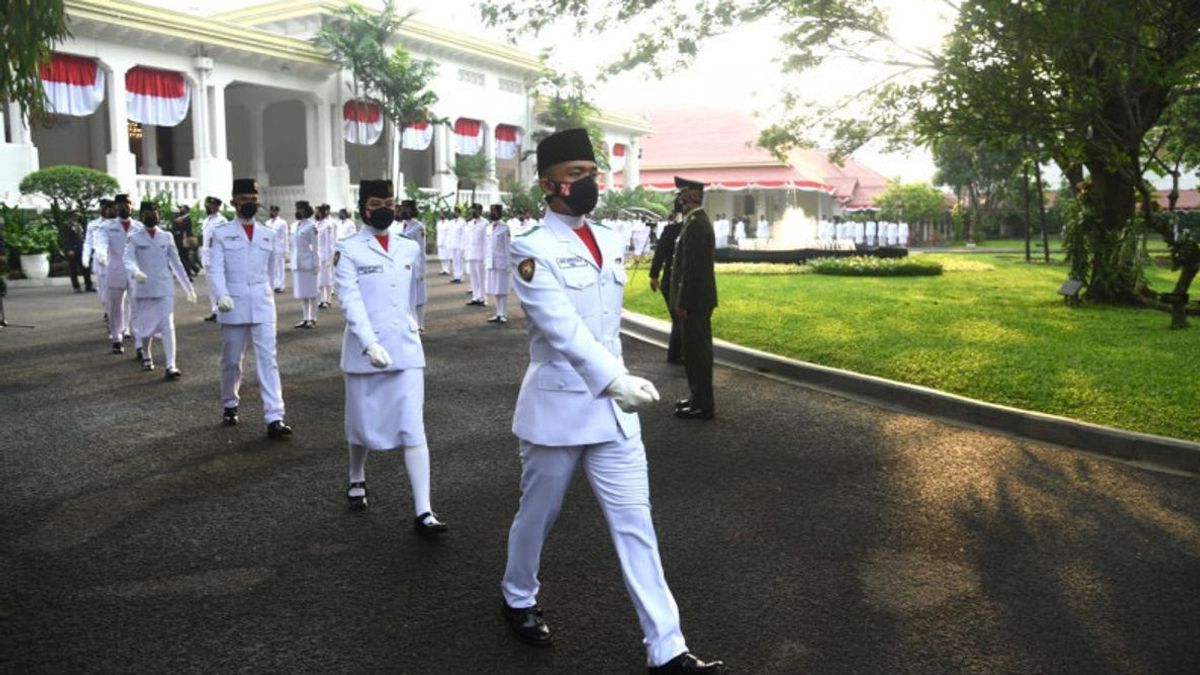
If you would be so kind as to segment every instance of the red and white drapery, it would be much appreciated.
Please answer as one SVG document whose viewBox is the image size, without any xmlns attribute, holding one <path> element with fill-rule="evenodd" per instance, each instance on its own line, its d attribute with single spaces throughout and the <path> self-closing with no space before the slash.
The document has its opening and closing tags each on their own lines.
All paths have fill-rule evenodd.
<svg viewBox="0 0 1200 675">
<path fill-rule="evenodd" d="M 127 71 L 125 75 L 125 84 L 128 98 L 127 103 L 127 117 L 138 124 L 170 127 L 177 126 L 187 117 L 190 103 L 190 88 L 182 73 L 138 66 Z"/>
<path fill-rule="evenodd" d="M 92 114 L 104 99 L 105 87 L 105 73 L 99 66 L 95 59 L 54 52 L 49 62 L 41 65 L 40 73 L 45 93 L 45 103 L 48 111 L 62 115 L 85 116 Z"/>
<path fill-rule="evenodd" d="M 495 159 L 513 159 L 517 158 L 519 153 L 521 140 L 520 131 L 517 127 L 511 125 L 501 124 L 495 128 Z"/>
<path fill-rule="evenodd" d="M 404 129 L 402 136 L 401 148 L 417 151 L 422 151 L 426 149 L 430 146 L 433 135 L 433 127 L 428 121 L 420 121 L 418 122 L 410 122 Z"/>
<path fill-rule="evenodd" d="M 382 133 L 384 123 L 382 114 L 377 104 L 369 101 L 347 101 L 343 107 L 343 116 L 344 138 L 348 143 L 360 145 L 373 145 L 378 141 Z"/>
<path fill-rule="evenodd" d="M 626 162 L 627 146 L 619 143 L 613 145 L 610 161 L 611 170 L 615 172 L 623 170 Z"/>
<path fill-rule="evenodd" d="M 477 155 L 483 147 L 484 136 L 483 125 L 482 121 L 465 118 L 460 118 L 454 123 L 455 145 L 456 154 L 467 155 Z"/>
</svg>

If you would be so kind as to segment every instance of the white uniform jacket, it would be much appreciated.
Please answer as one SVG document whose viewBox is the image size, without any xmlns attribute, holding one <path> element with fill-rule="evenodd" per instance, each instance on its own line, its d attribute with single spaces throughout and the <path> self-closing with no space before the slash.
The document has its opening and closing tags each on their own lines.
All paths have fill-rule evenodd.
<svg viewBox="0 0 1200 675">
<path fill-rule="evenodd" d="M 436 224 L 435 231 L 437 247 L 439 250 L 446 251 L 450 248 L 448 240 L 448 221 L 444 219 L 439 219 Z"/>
<path fill-rule="evenodd" d="M 447 222 L 447 247 L 453 250 L 463 250 L 464 246 L 464 237 L 465 221 L 460 218 L 456 218 Z"/>
<path fill-rule="evenodd" d="M 137 298 L 151 298 L 174 297 L 172 273 L 184 290 L 190 293 L 193 289 L 180 259 L 171 233 L 156 227 L 156 234 L 152 237 L 147 229 L 141 229 L 127 238 L 123 263 L 125 270 L 130 277 L 139 270 L 149 277 L 142 283 L 135 283 Z"/>
<path fill-rule="evenodd" d="M 425 360 L 411 301 L 411 289 L 420 252 L 417 244 L 410 239 L 389 233 L 388 248 L 386 252 L 368 227 L 338 243 L 335 276 L 337 291 L 346 320 L 340 366 L 345 373 L 365 374 L 425 367 Z M 364 353 L 365 348 L 378 342 L 387 351 L 393 363 L 385 369 L 374 368 Z"/>
<path fill-rule="evenodd" d="M 357 232 L 357 227 L 352 219 L 340 219 L 336 225 L 336 239 L 340 240 L 353 235 Z"/>
<path fill-rule="evenodd" d="M 320 258 L 318 250 L 318 236 L 317 225 L 310 219 L 305 219 L 298 224 L 294 237 L 294 270 L 316 272 L 320 264 Z"/>
<path fill-rule="evenodd" d="M 465 241 L 464 248 L 464 259 L 469 261 L 484 260 L 484 249 L 487 229 L 489 224 L 484 218 L 478 218 L 467 222 L 464 228 L 464 237 Z"/>
<path fill-rule="evenodd" d="M 96 239 L 98 231 L 106 221 L 104 218 L 96 218 L 89 222 L 86 227 L 84 241 L 82 249 L 82 258 L 81 263 L 85 266 L 90 265 L 93 253 L 96 247 Z"/>
<path fill-rule="evenodd" d="M 277 259 L 274 254 L 276 233 L 270 228 L 255 222 L 252 241 L 248 238 L 241 222 L 233 221 L 214 228 L 209 283 L 213 286 L 217 299 L 227 295 L 234 300 L 234 310 L 217 313 L 220 324 L 236 325 L 253 324 L 274 324 L 277 320 L 272 282 Z"/>
<path fill-rule="evenodd" d="M 226 218 L 218 212 L 211 215 L 206 215 L 201 228 L 202 239 L 201 256 L 201 262 L 203 266 L 207 268 L 209 266 L 213 233 L 216 227 L 228 222 Z"/>
<path fill-rule="evenodd" d="M 275 246 L 274 251 L 277 256 L 282 257 L 286 256 L 289 238 L 287 222 L 283 218 L 276 217 L 266 220 L 265 225 L 273 230 L 275 234 Z"/>
<path fill-rule="evenodd" d="M 486 270 L 507 270 L 510 263 L 510 251 L 511 239 L 509 226 L 501 220 L 496 224 L 488 224 L 486 233 L 484 262 Z"/>
<path fill-rule="evenodd" d="M 510 250 L 513 269 L 513 284 L 526 316 L 530 341 L 530 362 L 519 393 L 512 428 L 514 434 L 526 442 L 549 446 L 568 446 L 602 443 L 632 437 L 641 432 L 637 414 L 622 412 L 604 391 L 615 378 L 628 372 L 623 362 L 619 331 L 626 274 L 621 241 L 611 230 L 593 223 L 591 228 L 603 257 L 603 266 L 598 269 L 590 252 L 563 217 L 548 211 L 541 227 L 531 227 L 512 239 Z"/>
<path fill-rule="evenodd" d="M 129 275 L 124 272 L 123 264 L 127 239 L 143 226 L 138 220 L 130 220 L 128 231 L 123 227 L 119 218 L 115 218 L 107 221 L 97 232 L 95 249 L 107 251 L 108 257 L 108 265 L 113 266 L 113 270 L 106 275 L 106 287 L 110 289 L 128 288 Z"/>
</svg>

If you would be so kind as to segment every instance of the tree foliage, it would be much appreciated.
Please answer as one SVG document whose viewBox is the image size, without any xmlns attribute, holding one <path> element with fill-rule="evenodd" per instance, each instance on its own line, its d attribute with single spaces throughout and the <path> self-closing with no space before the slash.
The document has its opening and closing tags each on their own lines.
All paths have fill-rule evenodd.
<svg viewBox="0 0 1200 675">
<path fill-rule="evenodd" d="M 603 131 L 598 122 L 599 110 L 589 99 L 586 85 L 578 75 L 569 75 L 549 70 L 543 72 L 533 90 L 539 104 L 535 119 L 542 128 L 530 135 L 534 148 L 543 139 L 553 133 L 573 128 L 583 128 L 587 130 L 592 143 L 598 166 L 602 170 L 607 170 L 609 163 L 608 150 Z"/>
<path fill-rule="evenodd" d="M 0 4 L 0 44 L 4 44 L 4 64 L 0 68 L 0 100 L 20 101 L 34 119 L 44 112 L 44 91 L 39 67 L 49 60 L 53 44 L 64 39 L 70 35 L 66 22 L 63 0 L 6 0 Z"/>
<path fill-rule="evenodd" d="M 609 189 L 602 193 L 595 214 L 600 218 L 615 217 L 621 217 L 626 214 L 635 214 L 639 217 L 645 217 L 651 214 L 657 218 L 664 218 L 672 209 L 673 193 L 651 191 L 642 186 L 635 186 L 622 189 Z"/>
<path fill-rule="evenodd" d="M 927 183 L 901 183 L 894 181 L 889 183 L 887 189 L 876 198 L 880 220 L 897 221 L 913 224 L 931 223 L 946 212 L 946 196 L 938 189 Z"/>
<path fill-rule="evenodd" d="M 58 165 L 49 167 L 27 174 L 20 183 L 19 188 L 22 194 L 43 195 L 54 207 L 84 212 L 91 208 L 101 197 L 117 192 L 120 188 L 115 178 L 105 172 L 85 167 L 69 165 Z"/>
</svg>

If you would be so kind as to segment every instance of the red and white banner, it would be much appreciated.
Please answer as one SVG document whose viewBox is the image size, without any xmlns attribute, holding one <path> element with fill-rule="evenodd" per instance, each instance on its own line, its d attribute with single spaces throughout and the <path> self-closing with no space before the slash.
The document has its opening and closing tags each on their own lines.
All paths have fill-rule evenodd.
<svg viewBox="0 0 1200 675">
<path fill-rule="evenodd" d="M 482 121 L 465 118 L 459 118 L 454 124 L 455 142 L 455 150 L 457 154 L 466 155 L 477 155 L 483 147 L 484 134 Z"/>
<path fill-rule="evenodd" d="M 343 107 L 344 138 L 347 142 L 360 145 L 373 145 L 378 141 L 382 133 L 384 122 L 378 105 L 368 101 L 347 101 Z"/>
<path fill-rule="evenodd" d="M 64 115 L 85 116 L 92 114 L 104 99 L 105 87 L 105 73 L 94 59 L 54 52 L 49 62 L 41 65 L 40 74 L 45 92 L 46 108 L 51 112 Z"/>
<path fill-rule="evenodd" d="M 138 66 L 127 71 L 125 75 L 125 84 L 128 98 L 127 103 L 127 118 L 140 124 L 171 127 L 181 123 L 187 116 L 190 103 L 190 88 L 182 73 Z"/>
<path fill-rule="evenodd" d="M 611 155 L 610 162 L 611 170 L 615 172 L 623 170 L 626 162 L 627 147 L 623 144 L 614 144 Z"/>
<path fill-rule="evenodd" d="M 516 126 L 501 124 L 495 128 L 495 159 L 513 159 L 518 157 L 521 142 L 520 131 Z"/>
<path fill-rule="evenodd" d="M 401 148 L 410 150 L 421 151 L 426 149 L 430 146 L 433 135 L 433 126 L 428 122 L 411 122 L 405 128 L 402 135 Z"/>
</svg>

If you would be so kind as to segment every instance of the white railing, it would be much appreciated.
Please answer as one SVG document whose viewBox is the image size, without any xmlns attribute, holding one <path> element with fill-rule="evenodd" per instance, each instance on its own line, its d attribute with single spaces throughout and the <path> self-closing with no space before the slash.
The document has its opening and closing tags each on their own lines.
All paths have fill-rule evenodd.
<svg viewBox="0 0 1200 675">
<path fill-rule="evenodd" d="M 282 213 L 289 214 L 293 212 L 295 202 L 305 200 L 305 185 L 295 185 L 293 186 L 271 186 L 260 188 L 259 203 L 265 205 L 276 205 L 280 207 Z"/>
<path fill-rule="evenodd" d="M 173 204 L 183 204 L 191 205 L 199 200 L 197 179 L 189 177 L 171 176 L 136 175 L 137 196 L 142 199 L 153 199 L 163 192 L 169 193 Z"/>
</svg>

